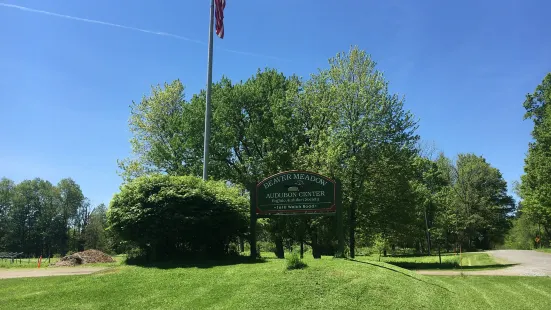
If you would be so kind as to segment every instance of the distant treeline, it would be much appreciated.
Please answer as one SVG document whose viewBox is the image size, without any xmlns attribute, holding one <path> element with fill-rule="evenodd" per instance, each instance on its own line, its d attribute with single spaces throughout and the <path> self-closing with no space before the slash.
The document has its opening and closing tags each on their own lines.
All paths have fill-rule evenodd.
<svg viewBox="0 0 551 310">
<path fill-rule="evenodd" d="M 96 248 L 102 250 L 107 249 L 107 242 L 105 233 L 106 213 L 106 207 L 102 204 L 92 210 L 88 199 L 84 197 L 79 185 L 69 178 L 61 180 L 58 184 L 54 185 L 48 181 L 37 178 L 32 180 L 25 180 L 18 184 L 6 178 L 1 178 L 0 183 L 0 251 L 23 252 L 25 256 L 46 256 L 84 250 L 86 248 Z"/>
</svg>

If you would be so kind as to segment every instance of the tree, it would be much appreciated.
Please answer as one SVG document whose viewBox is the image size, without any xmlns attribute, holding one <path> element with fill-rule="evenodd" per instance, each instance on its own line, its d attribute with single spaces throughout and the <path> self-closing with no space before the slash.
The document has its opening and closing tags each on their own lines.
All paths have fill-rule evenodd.
<svg viewBox="0 0 551 310">
<path fill-rule="evenodd" d="M 293 100 L 297 96 L 300 83 L 296 77 L 287 77 L 273 69 L 261 71 L 244 82 L 233 84 L 229 79 L 224 77 L 212 87 L 211 151 L 209 161 L 209 175 L 215 179 L 222 179 L 244 185 L 257 181 L 271 174 L 291 167 L 291 160 L 301 142 L 302 129 L 292 115 Z M 189 102 L 184 99 L 184 87 L 178 79 L 162 88 L 158 86 L 153 88 L 151 96 L 143 98 L 141 102 L 132 104 L 129 125 L 133 136 L 131 140 L 133 158 L 119 161 L 122 176 L 127 180 L 137 176 L 152 173 L 161 173 L 169 175 L 200 175 L 202 165 L 205 94 L 204 90 L 193 96 Z"/>
<path fill-rule="evenodd" d="M 350 256 L 354 258 L 357 209 L 363 214 L 368 214 L 368 204 L 363 204 L 363 198 L 368 180 L 373 177 L 373 169 L 377 162 L 387 160 L 394 162 L 394 157 L 411 158 L 415 152 L 415 143 L 418 138 L 414 133 L 417 126 L 410 112 L 403 109 L 403 99 L 389 93 L 388 84 L 381 73 L 375 69 L 376 63 L 364 52 L 353 46 L 348 53 L 340 53 L 329 61 L 329 68 L 311 76 L 310 80 L 305 83 L 304 90 L 298 109 L 302 114 L 302 123 L 306 129 L 306 143 L 302 148 L 299 161 L 303 166 L 316 169 L 338 178 L 343 182 L 344 206 L 348 209 Z"/>
<path fill-rule="evenodd" d="M 8 236 L 11 223 L 10 218 L 10 212 L 12 211 L 13 199 L 15 184 L 13 181 L 3 177 L 0 181 L 0 250 L 6 250 L 9 241 Z"/>
<path fill-rule="evenodd" d="M 41 254 L 41 248 L 38 247 L 41 245 L 37 224 L 41 210 L 39 193 L 39 184 L 43 181 L 38 178 L 33 180 L 26 180 L 18 184 L 15 188 L 13 200 L 13 206 L 10 213 L 10 217 L 12 221 L 10 232 L 10 248 L 15 251 L 35 254 L 33 255 Z"/>
<path fill-rule="evenodd" d="M 426 236 L 427 252 L 429 256 L 431 253 L 431 231 L 438 227 L 435 224 L 436 218 L 442 209 L 440 204 L 439 195 L 444 187 L 448 184 L 442 173 L 439 169 L 437 162 L 424 157 L 417 157 L 414 163 L 414 167 L 416 174 L 415 178 L 411 182 L 415 194 L 416 204 L 418 208 L 417 212 L 418 216 L 417 219 L 423 219 L 417 222 L 417 227 L 421 226 L 424 228 Z M 437 232 L 437 242 L 440 243 L 441 235 Z"/>
<path fill-rule="evenodd" d="M 77 211 L 71 220 L 71 223 L 69 231 L 69 249 L 73 251 L 83 251 L 85 248 L 86 238 L 85 234 L 85 230 L 88 225 L 90 217 L 90 202 L 88 198 L 84 198 L 79 206 L 78 205 Z"/>
<path fill-rule="evenodd" d="M 86 249 L 95 249 L 103 251 L 107 251 L 108 249 L 106 230 L 107 226 L 107 208 L 103 203 L 94 208 L 89 216 L 89 219 L 85 228 L 84 236 Z"/>
<path fill-rule="evenodd" d="M 7 226 L 8 228 L 6 247 L 12 251 L 21 252 L 38 256 L 48 254 L 51 250 L 57 246 L 59 226 L 57 220 L 57 213 L 59 200 L 57 190 L 50 182 L 36 178 L 33 180 L 26 180 L 18 184 L 13 188 L 13 192 L 10 210 L 7 217 L 9 222 Z"/>
<path fill-rule="evenodd" d="M 258 72 L 243 83 L 232 85 L 229 80 L 223 79 L 213 92 L 213 99 L 216 103 L 213 107 L 213 128 L 212 145 L 212 164 L 219 169 L 213 168 L 213 176 L 240 184 L 247 185 L 277 172 L 292 169 L 293 157 L 304 140 L 302 123 L 298 122 L 293 114 L 293 108 L 296 104 L 300 82 L 295 76 L 287 77 L 273 69 L 268 69 Z M 204 95 L 194 97 L 194 103 L 204 107 Z"/>
<path fill-rule="evenodd" d="M 61 218 L 61 227 L 62 229 L 60 249 L 62 256 L 67 252 L 69 240 L 69 229 L 74 222 L 71 222 L 78 213 L 79 209 L 85 202 L 85 198 L 78 184 L 73 180 L 69 178 L 61 180 L 57 185 L 60 195 L 59 213 Z"/>
<path fill-rule="evenodd" d="M 24 252 L 25 254 L 37 256 L 41 255 L 45 256 L 66 251 L 69 243 L 69 235 L 73 236 L 71 250 L 78 250 L 78 239 L 80 235 L 73 232 L 81 230 L 79 222 L 80 210 L 86 207 L 86 201 L 78 185 L 70 179 L 65 179 L 59 182 L 57 187 L 48 181 L 37 178 L 30 180 L 25 180 L 18 184 L 5 178 L 0 181 L 0 249 L 15 252 Z"/>
<path fill-rule="evenodd" d="M 36 230 L 39 239 L 36 248 L 40 249 L 40 254 L 44 256 L 49 256 L 60 246 L 58 238 L 63 231 L 59 231 L 63 228 L 60 224 L 59 210 L 60 202 L 60 197 L 58 189 L 48 181 L 39 180 L 37 184 L 38 188 L 39 206 Z"/>
<path fill-rule="evenodd" d="M 534 123 L 534 127 L 532 133 L 533 141 L 529 145 L 528 153 L 525 159 L 524 173 L 520 188 L 520 192 L 522 199 L 523 211 L 538 224 L 541 226 L 547 235 L 547 240 L 551 239 L 551 127 L 551 73 L 548 73 L 540 85 L 538 85 L 534 93 L 527 95 L 524 104 L 526 110 L 525 119 L 531 119 Z"/>
<path fill-rule="evenodd" d="M 514 200 L 507 192 L 507 185 L 499 170 L 491 166 L 483 157 L 472 154 L 459 154 L 455 165 L 451 165 L 452 179 L 451 189 L 448 193 L 450 197 L 449 213 L 454 214 L 457 237 L 458 242 L 472 248 L 476 246 L 488 249 L 493 244 L 503 244 L 505 234 L 510 227 L 509 215 L 514 209 Z"/>
<path fill-rule="evenodd" d="M 538 248 L 541 243 L 536 242 L 536 238 L 539 237 L 541 242 L 546 241 L 541 234 L 541 226 L 536 223 L 539 223 L 522 211 L 522 206 L 517 211 L 513 220 L 512 221 L 512 227 L 505 237 L 505 247 L 513 249 L 521 249 L 528 250 Z"/>
<path fill-rule="evenodd" d="M 194 143 L 200 136 L 201 128 L 197 113 L 184 99 L 184 87 L 178 79 L 169 84 L 165 84 L 163 89 L 158 85 L 152 88 L 151 96 L 145 97 L 138 103 L 132 101 L 129 123 L 130 130 L 132 134 L 131 143 L 133 157 L 118 161 L 121 175 L 126 181 L 148 173 L 165 173 L 169 175 L 177 175 L 189 173 L 196 170 L 201 153 L 198 143 Z"/>
<path fill-rule="evenodd" d="M 246 186 L 276 172 L 291 169 L 293 157 L 303 140 L 301 123 L 297 122 L 293 114 L 293 107 L 297 99 L 300 82 L 296 77 L 286 77 L 272 68 L 261 71 L 244 82 L 233 84 L 225 77 L 213 85 L 212 91 L 213 115 L 211 125 L 211 140 L 209 164 L 209 174 L 211 178 L 224 180 Z M 126 181 L 140 175 L 155 173 L 161 173 L 169 175 L 200 175 L 202 163 L 203 130 L 205 99 L 204 90 L 193 96 L 189 102 L 184 100 L 184 87 L 178 80 L 170 84 L 165 84 L 164 89 L 158 87 L 154 88 L 151 97 L 146 97 L 139 103 L 133 103 L 130 120 L 130 127 L 133 137 L 131 141 L 134 158 L 120 161 L 121 173 Z M 268 221 L 276 226 L 285 225 L 285 219 L 281 218 Z M 279 236 L 273 235 L 277 240 L 279 247 L 283 253 L 282 242 Z"/>
</svg>

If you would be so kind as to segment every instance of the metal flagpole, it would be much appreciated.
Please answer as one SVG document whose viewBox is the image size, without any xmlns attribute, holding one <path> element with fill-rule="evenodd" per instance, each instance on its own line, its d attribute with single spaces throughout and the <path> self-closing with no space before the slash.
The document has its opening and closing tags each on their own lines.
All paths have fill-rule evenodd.
<svg viewBox="0 0 551 310">
<path fill-rule="evenodd" d="M 204 141 L 203 171 L 203 180 L 208 180 L 208 167 L 209 149 L 210 135 L 211 103 L 211 95 L 212 73 L 213 44 L 213 32 L 214 10 L 214 0 L 211 0 L 210 11 L 209 33 L 208 52 L 208 67 L 207 80 L 206 97 L 205 118 Z"/>
</svg>

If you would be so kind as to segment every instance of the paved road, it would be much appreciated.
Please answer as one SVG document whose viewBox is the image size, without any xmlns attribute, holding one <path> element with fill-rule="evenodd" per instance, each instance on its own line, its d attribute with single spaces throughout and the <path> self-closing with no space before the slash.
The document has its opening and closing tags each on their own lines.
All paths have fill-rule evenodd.
<svg viewBox="0 0 551 310">
<path fill-rule="evenodd" d="M 498 250 L 494 251 L 488 251 L 488 253 L 496 258 L 499 263 L 519 264 L 514 266 L 501 269 L 491 270 L 469 271 L 462 272 L 465 275 L 488 275 L 511 276 L 551 276 L 551 254 L 527 250 Z M 445 270 L 428 270 L 424 271 L 418 271 L 418 273 L 426 275 L 458 275 L 462 273 L 459 271 Z"/>
<path fill-rule="evenodd" d="M 72 275 L 78 275 L 89 274 L 106 269 L 103 267 L 59 267 L 57 268 L 28 269 L 14 269 L 0 270 L 0 279 L 14 278 L 33 277 L 53 276 Z"/>
</svg>

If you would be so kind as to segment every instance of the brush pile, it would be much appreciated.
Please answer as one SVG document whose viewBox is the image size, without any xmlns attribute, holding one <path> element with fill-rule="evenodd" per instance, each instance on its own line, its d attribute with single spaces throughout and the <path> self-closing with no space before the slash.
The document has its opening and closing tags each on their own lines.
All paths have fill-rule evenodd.
<svg viewBox="0 0 551 310">
<path fill-rule="evenodd" d="M 66 256 L 62 258 L 56 263 L 53 266 L 59 267 L 64 266 L 77 266 L 85 264 L 104 263 L 111 263 L 116 261 L 112 257 L 100 251 L 96 250 L 88 250 L 79 252 Z"/>
</svg>

